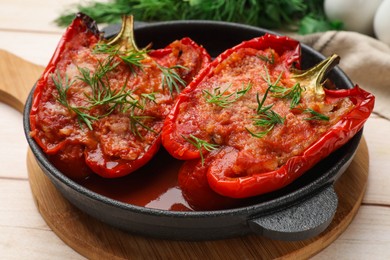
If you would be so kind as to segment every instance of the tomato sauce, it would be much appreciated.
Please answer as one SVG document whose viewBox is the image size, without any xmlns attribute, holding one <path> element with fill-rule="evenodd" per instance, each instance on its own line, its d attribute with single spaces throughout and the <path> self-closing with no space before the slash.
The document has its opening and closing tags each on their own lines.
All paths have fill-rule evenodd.
<svg viewBox="0 0 390 260">
<path fill-rule="evenodd" d="M 149 163 L 143 167 L 129 175 L 120 178 L 110 179 L 103 178 L 97 175 L 92 175 L 85 179 L 76 181 L 81 185 L 96 193 L 121 202 L 143 207 L 166 210 L 185 211 L 190 211 L 192 210 L 182 195 L 181 190 L 178 185 L 177 177 L 179 169 L 183 163 L 173 158 L 162 148 Z"/>
</svg>

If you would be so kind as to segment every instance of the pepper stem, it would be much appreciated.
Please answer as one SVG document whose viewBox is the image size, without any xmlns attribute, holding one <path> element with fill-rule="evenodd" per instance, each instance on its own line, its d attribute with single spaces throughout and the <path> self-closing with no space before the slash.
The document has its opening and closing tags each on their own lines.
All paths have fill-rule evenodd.
<svg viewBox="0 0 390 260">
<path fill-rule="evenodd" d="M 334 54 L 313 67 L 307 70 L 301 71 L 294 71 L 292 77 L 300 82 L 301 87 L 304 87 L 306 91 L 310 91 L 314 92 L 315 96 L 318 98 L 322 98 L 326 95 L 323 88 L 323 84 L 326 78 L 326 74 L 339 63 L 340 59 L 339 55 Z"/>
<path fill-rule="evenodd" d="M 112 39 L 111 39 L 106 43 L 109 45 L 114 45 L 121 46 L 121 50 L 124 51 L 130 51 L 132 50 L 137 52 L 140 50 L 139 49 L 136 44 L 134 38 L 134 20 L 133 16 L 122 16 L 122 24 L 120 32 Z"/>
</svg>

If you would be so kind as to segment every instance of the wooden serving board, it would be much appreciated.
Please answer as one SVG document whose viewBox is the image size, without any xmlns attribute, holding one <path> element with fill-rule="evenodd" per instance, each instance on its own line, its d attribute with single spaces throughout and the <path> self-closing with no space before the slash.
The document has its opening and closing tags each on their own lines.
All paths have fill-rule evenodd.
<svg viewBox="0 0 390 260">
<path fill-rule="evenodd" d="M 51 228 L 65 243 L 85 257 L 92 259 L 100 258 L 105 259 L 193 259 L 238 259 L 307 258 L 319 252 L 335 240 L 347 227 L 351 222 L 359 209 L 366 187 L 368 176 L 368 164 L 369 160 L 366 142 L 363 138 L 358 148 L 356 156 L 348 169 L 335 184 L 335 189 L 339 197 L 339 203 L 337 212 L 331 224 L 322 234 L 309 240 L 293 242 L 277 241 L 254 235 L 224 240 L 196 242 L 158 240 L 134 235 L 124 232 L 100 222 L 82 212 L 69 203 L 57 190 L 41 170 L 30 150 L 27 154 L 27 165 L 31 189 L 38 209 L 44 219 Z M 25 61 L 11 54 L 0 50 L 0 74 L 3 78 L 0 82 L 0 102 L 4 102 L 21 111 L 29 91 L 42 72 L 43 68 Z"/>
</svg>

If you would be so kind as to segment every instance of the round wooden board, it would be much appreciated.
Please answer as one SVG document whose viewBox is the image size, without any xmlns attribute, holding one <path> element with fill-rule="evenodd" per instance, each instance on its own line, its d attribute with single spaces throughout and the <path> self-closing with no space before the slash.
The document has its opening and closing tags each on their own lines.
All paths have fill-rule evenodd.
<svg viewBox="0 0 390 260">
<path fill-rule="evenodd" d="M 319 252 L 335 240 L 347 227 L 359 209 L 365 190 L 368 177 L 368 149 L 363 137 L 355 157 L 350 166 L 336 183 L 335 189 L 339 197 L 339 203 L 337 212 L 331 224 L 323 233 L 316 237 L 308 240 L 292 242 L 271 240 L 263 237 L 254 235 L 224 240 L 197 242 L 158 240 L 134 235 L 122 231 L 105 224 L 91 217 L 79 210 L 67 201 L 56 189 L 51 182 L 40 169 L 30 149 L 27 155 L 27 164 L 31 188 L 38 210 L 52 230 L 67 244 L 82 255 L 90 259 L 102 258 L 107 259 L 195 259 L 255 259 L 292 258 L 307 258 Z"/>
</svg>

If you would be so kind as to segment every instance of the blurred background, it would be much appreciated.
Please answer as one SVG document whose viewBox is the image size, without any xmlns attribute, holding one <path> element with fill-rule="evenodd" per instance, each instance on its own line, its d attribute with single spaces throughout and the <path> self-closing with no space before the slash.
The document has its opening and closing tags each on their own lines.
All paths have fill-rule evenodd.
<svg viewBox="0 0 390 260">
<path fill-rule="evenodd" d="M 247 24 L 273 30 L 278 30 L 305 34 L 335 30 L 343 30 L 354 31 L 376 37 L 383 41 L 390 43 L 387 29 L 390 24 L 390 19 L 387 14 L 390 10 L 390 0 L 372 0 L 368 1 L 362 0 L 246 0 L 239 1 L 225 0 L 118 0 L 100 1 L 94 0 L 66 7 L 54 21 L 59 26 L 67 26 L 73 18 L 75 12 L 80 11 L 85 13 L 92 17 L 99 23 L 118 23 L 121 14 L 133 14 L 136 20 L 143 21 L 186 20 L 198 19 L 234 22 Z"/>
</svg>

